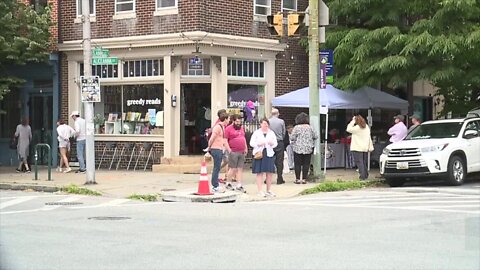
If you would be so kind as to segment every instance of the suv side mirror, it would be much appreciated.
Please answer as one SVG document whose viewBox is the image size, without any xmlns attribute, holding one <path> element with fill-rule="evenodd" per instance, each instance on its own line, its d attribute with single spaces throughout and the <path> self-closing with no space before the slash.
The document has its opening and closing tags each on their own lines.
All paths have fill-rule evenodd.
<svg viewBox="0 0 480 270">
<path fill-rule="evenodd" d="M 476 130 L 467 130 L 464 132 L 464 136 L 462 136 L 466 139 L 469 139 L 474 138 L 479 136 L 478 131 Z"/>
</svg>

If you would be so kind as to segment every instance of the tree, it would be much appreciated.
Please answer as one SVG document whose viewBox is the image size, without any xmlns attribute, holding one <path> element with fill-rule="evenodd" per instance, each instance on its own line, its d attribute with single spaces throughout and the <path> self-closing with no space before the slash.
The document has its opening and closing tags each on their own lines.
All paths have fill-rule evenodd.
<svg viewBox="0 0 480 270">
<path fill-rule="evenodd" d="M 26 5 L 15 0 L 2 0 L 0 3 L 0 99 L 13 88 L 21 85 L 24 81 L 9 72 L 9 68 L 14 65 L 24 65 L 28 63 L 47 61 L 49 56 L 50 38 L 49 28 L 51 24 L 50 8 L 48 7 L 41 11 L 36 12 L 32 6 Z"/>
<path fill-rule="evenodd" d="M 366 85 L 376 86 L 380 84 L 392 87 L 398 87 L 417 80 L 427 80 L 438 89 L 436 94 L 443 95 L 445 103 L 443 112 L 464 113 L 479 104 L 480 86 L 480 0 L 325 0 L 330 9 L 330 14 L 338 23 L 327 30 L 326 48 L 334 49 L 334 61 L 336 76 L 336 86 L 345 89 L 354 89 Z"/>
</svg>

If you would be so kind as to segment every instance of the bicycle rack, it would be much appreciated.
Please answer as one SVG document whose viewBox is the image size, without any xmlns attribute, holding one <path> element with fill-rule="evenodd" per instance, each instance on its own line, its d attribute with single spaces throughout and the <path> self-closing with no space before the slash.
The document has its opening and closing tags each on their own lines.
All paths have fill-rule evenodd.
<svg viewBox="0 0 480 270">
<path fill-rule="evenodd" d="M 45 147 L 47 148 L 48 156 L 48 181 L 52 181 L 51 176 L 51 149 L 50 145 L 42 143 L 40 144 L 35 145 L 35 153 L 34 157 L 35 161 L 35 179 L 33 180 L 38 180 L 38 164 L 37 166 L 38 160 L 38 148 L 41 147 Z"/>
</svg>

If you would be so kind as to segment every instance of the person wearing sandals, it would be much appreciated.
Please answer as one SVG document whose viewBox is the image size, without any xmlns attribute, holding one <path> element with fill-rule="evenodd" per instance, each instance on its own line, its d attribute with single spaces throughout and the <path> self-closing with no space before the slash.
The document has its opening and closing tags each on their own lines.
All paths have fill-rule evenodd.
<svg viewBox="0 0 480 270">
<path fill-rule="evenodd" d="M 370 133 L 370 129 L 365 120 L 361 115 L 357 115 L 352 118 L 351 122 L 347 126 L 346 131 L 352 134 L 350 150 L 354 158 L 354 161 L 359 171 L 359 178 L 362 180 L 366 180 L 368 177 L 367 163 L 368 157 L 368 152 L 373 151 L 373 143 L 371 139 Z"/>
<path fill-rule="evenodd" d="M 276 196 L 271 190 L 273 172 L 275 174 L 275 155 L 274 148 L 278 145 L 275 133 L 269 128 L 269 121 L 266 117 L 260 120 L 260 128 L 253 133 L 250 142 L 250 146 L 253 147 L 252 155 L 254 156 L 252 167 L 252 173 L 256 174 L 256 181 L 259 197 L 274 197 Z M 266 180 L 266 193 L 263 192 L 263 185 L 264 177 Z"/>
<path fill-rule="evenodd" d="M 302 112 L 296 116 L 295 121 L 296 124 L 292 131 L 292 133 L 290 136 L 291 143 L 294 154 L 294 167 L 296 179 L 294 183 L 297 184 L 306 184 L 306 181 L 310 167 L 311 157 L 314 149 L 315 141 L 318 137 L 311 126 L 309 124 L 309 116 L 305 113 Z"/>
</svg>

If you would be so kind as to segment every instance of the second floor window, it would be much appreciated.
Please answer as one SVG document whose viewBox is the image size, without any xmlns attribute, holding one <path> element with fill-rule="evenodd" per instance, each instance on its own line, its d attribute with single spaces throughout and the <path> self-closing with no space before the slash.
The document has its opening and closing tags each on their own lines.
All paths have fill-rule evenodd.
<svg viewBox="0 0 480 270">
<path fill-rule="evenodd" d="M 89 0 L 90 14 L 91 16 L 95 16 L 95 0 Z M 77 16 L 81 16 L 82 14 L 82 1 L 84 0 L 77 0 Z"/>
<path fill-rule="evenodd" d="M 131 12 L 135 12 L 135 0 L 116 0 L 115 3 L 115 12 L 118 13 Z"/>
<path fill-rule="evenodd" d="M 156 0 L 157 4 L 157 9 L 166 8 L 170 8 L 177 7 L 177 0 Z"/>
<path fill-rule="evenodd" d="M 255 5 L 254 6 L 254 15 L 257 15 L 266 16 L 271 14 L 271 0 L 254 0 Z"/>
<path fill-rule="evenodd" d="M 282 0 L 282 10 L 285 10 L 290 11 L 288 10 L 296 11 L 297 9 L 297 0 Z"/>
</svg>

